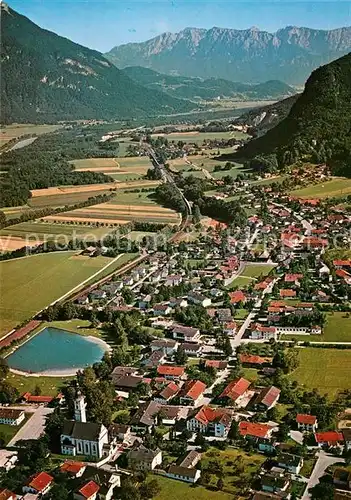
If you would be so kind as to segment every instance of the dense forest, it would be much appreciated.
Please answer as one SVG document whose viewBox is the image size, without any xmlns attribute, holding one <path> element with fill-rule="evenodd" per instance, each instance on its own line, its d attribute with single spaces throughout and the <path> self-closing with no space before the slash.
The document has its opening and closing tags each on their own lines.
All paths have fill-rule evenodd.
<svg viewBox="0 0 351 500">
<path fill-rule="evenodd" d="M 26 203 L 30 196 L 30 190 L 60 185 L 75 185 L 110 182 L 114 179 L 101 173 L 91 172 L 75 172 L 69 161 L 74 159 L 100 156 L 103 157 L 112 155 L 118 151 L 118 143 L 116 143 L 116 150 L 107 152 L 100 148 L 98 141 L 100 129 L 74 127 L 69 130 L 58 131 L 38 137 L 33 143 L 23 148 L 4 153 L 1 158 L 1 168 L 4 173 L 0 178 L 0 207 L 21 205 Z"/>
<path fill-rule="evenodd" d="M 314 71 L 307 82 L 304 91 L 298 98 L 287 117 L 263 136 L 246 144 L 237 154 L 241 156 L 254 157 L 260 154 L 273 154 L 280 168 L 294 163 L 299 160 L 311 161 L 316 163 L 327 162 L 336 174 L 351 176 L 351 53 Z"/>
<path fill-rule="evenodd" d="M 55 122 L 61 120 L 92 119 L 111 118 L 115 119 L 148 116 L 178 112 L 186 112 L 196 107 L 190 102 L 174 98 L 164 93 L 143 87 L 131 79 L 111 63 L 99 52 L 89 49 L 41 28 L 3 3 L 1 7 L 1 26 L 2 30 L 1 51 L 2 70 L 1 75 L 1 123 L 23 122 L 38 123 Z"/>
</svg>

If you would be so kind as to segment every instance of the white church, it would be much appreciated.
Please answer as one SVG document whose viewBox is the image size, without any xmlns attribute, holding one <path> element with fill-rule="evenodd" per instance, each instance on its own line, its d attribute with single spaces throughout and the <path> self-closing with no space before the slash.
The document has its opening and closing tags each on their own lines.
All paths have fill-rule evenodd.
<svg viewBox="0 0 351 500">
<path fill-rule="evenodd" d="M 99 458 L 110 455 L 112 450 L 109 445 L 108 432 L 107 428 L 101 424 L 86 421 L 86 404 L 84 396 L 79 392 L 74 405 L 74 420 L 65 420 L 61 436 L 61 453 L 67 455 L 80 455 L 91 456 Z"/>
</svg>

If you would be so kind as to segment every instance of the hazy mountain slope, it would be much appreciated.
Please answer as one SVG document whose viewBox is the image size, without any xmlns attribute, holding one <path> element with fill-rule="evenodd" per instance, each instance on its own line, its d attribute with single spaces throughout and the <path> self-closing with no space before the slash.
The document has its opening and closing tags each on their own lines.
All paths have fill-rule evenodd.
<svg viewBox="0 0 351 500">
<path fill-rule="evenodd" d="M 162 74 L 151 69 L 138 66 L 124 68 L 124 72 L 131 78 L 142 85 L 146 86 L 151 89 L 155 89 L 163 91 L 175 97 L 191 99 L 213 100 L 220 96 L 242 100 L 278 99 L 296 93 L 295 89 L 288 85 L 278 80 L 269 81 L 254 85 L 239 83 L 217 78 L 205 79 L 177 76 Z"/>
<path fill-rule="evenodd" d="M 159 92 L 144 88 L 130 79 L 113 65 L 100 53 L 77 44 L 46 30 L 42 29 L 4 4 L 1 4 L 1 26 L 2 30 L 1 49 L 1 121 L 6 122 L 34 122 L 84 118 L 130 118 L 136 116 L 163 114 L 188 110 L 193 107 L 190 103 L 178 100 Z"/>
<path fill-rule="evenodd" d="M 246 30 L 239 30 L 214 27 L 208 30 L 193 28 L 187 28 L 178 33 L 165 33 L 145 42 L 127 44 L 115 47 L 105 55 L 119 68 L 138 65 L 151 68 L 162 73 L 196 76 L 204 78 L 215 77 L 244 82 L 261 82 L 273 79 L 281 80 L 290 84 L 303 84 L 313 69 L 347 53 L 351 47 L 351 27 L 332 30 L 316 30 L 308 28 L 287 27 L 272 34 L 253 28 Z"/>
<path fill-rule="evenodd" d="M 250 142 L 239 153 L 250 157 L 263 153 L 276 153 L 280 164 L 290 164 L 299 159 L 308 158 L 318 162 L 328 161 L 335 167 L 351 176 L 351 53 L 314 71 L 306 83 L 305 90 L 298 98 L 287 117 L 263 136 Z"/>
</svg>

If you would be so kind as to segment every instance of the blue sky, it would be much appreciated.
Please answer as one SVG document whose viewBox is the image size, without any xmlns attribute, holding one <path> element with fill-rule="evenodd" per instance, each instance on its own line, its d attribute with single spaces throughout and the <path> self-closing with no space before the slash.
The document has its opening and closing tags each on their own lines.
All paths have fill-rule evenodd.
<svg viewBox="0 0 351 500">
<path fill-rule="evenodd" d="M 133 0 L 7 0 L 10 6 L 44 28 L 51 30 L 76 42 L 103 52 L 123 43 L 143 41 L 153 37 L 165 31 L 175 32 L 190 26 L 204 28 L 216 26 L 239 29 L 244 29 L 255 26 L 263 30 L 273 32 L 288 25 L 307 26 L 313 28 L 328 29 L 351 25 L 351 1 L 341 0 L 328 1 L 324 0 L 315 1 L 297 0 L 293 2 L 286 0 L 250 0 L 246 1 L 230 0 L 145 0 L 141 1 Z"/>
</svg>

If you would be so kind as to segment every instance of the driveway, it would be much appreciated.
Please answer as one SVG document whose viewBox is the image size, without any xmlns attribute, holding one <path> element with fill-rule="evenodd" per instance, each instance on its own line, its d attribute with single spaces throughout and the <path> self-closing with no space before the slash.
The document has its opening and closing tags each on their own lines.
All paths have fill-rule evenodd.
<svg viewBox="0 0 351 500">
<path fill-rule="evenodd" d="M 21 427 L 17 433 L 8 444 L 8 446 L 15 446 L 16 442 L 20 440 L 38 439 L 44 431 L 45 421 L 47 416 L 54 411 L 54 409 L 45 407 L 39 407 L 33 414 L 31 418 Z"/>
<path fill-rule="evenodd" d="M 324 474 L 327 468 L 332 464 L 337 463 L 344 462 L 344 459 L 330 455 L 326 454 L 323 450 L 318 453 L 318 459 L 316 463 L 310 478 L 307 485 L 306 489 L 302 498 L 302 500 L 307 500 L 311 498 L 310 494 L 308 492 L 309 489 L 317 485 L 320 479 Z"/>
</svg>

